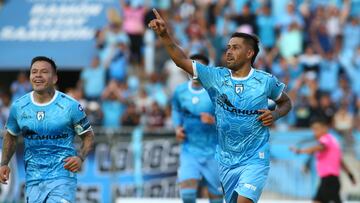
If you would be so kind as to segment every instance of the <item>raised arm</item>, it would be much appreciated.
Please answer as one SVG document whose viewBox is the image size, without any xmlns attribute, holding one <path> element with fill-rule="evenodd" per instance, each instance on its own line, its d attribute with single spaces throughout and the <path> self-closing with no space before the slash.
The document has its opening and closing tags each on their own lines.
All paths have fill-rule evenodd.
<svg viewBox="0 0 360 203">
<path fill-rule="evenodd" d="M 148 25 L 151 29 L 155 31 L 158 36 L 159 36 L 162 42 L 170 56 L 177 66 L 181 68 L 190 74 L 193 75 L 192 61 L 187 56 L 182 49 L 178 46 L 173 38 L 169 33 L 166 24 L 164 20 L 157 11 L 156 9 L 152 9 L 157 19 L 153 19 Z"/>
</svg>

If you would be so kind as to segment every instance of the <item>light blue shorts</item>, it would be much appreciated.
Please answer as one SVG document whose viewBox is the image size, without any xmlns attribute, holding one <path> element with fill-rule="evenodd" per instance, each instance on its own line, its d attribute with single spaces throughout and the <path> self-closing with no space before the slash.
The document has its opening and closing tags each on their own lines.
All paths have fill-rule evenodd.
<svg viewBox="0 0 360 203">
<path fill-rule="evenodd" d="M 180 166 L 178 172 L 178 182 L 182 182 L 189 179 L 195 179 L 200 181 L 203 177 L 210 193 L 214 195 L 222 195 L 223 193 L 220 182 L 219 178 L 218 169 L 218 164 L 214 157 L 202 158 L 198 158 L 187 152 L 180 154 Z"/>
<path fill-rule="evenodd" d="M 220 178 L 224 192 L 226 203 L 236 203 L 237 201 L 238 195 L 251 199 L 254 203 L 258 202 L 267 179 L 269 171 L 269 165 L 259 164 L 250 164 L 246 165 L 233 168 L 226 167 L 219 165 L 219 172 Z"/>
<path fill-rule="evenodd" d="M 26 186 L 26 203 L 75 203 L 76 195 L 77 183 L 76 179 L 70 178 L 61 178 L 57 179 L 47 180 L 36 182 L 37 183 L 32 183 Z"/>
</svg>

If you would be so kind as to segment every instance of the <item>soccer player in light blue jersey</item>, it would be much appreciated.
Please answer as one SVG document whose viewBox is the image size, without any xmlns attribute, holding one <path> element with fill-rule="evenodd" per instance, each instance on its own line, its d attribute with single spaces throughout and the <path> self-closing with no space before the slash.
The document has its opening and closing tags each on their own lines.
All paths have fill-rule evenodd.
<svg viewBox="0 0 360 203">
<path fill-rule="evenodd" d="M 225 197 L 226 203 L 250 203 L 258 201 L 267 178 L 269 170 L 269 128 L 275 120 L 287 114 L 291 108 L 291 101 L 284 91 L 285 85 L 276 79 L 277 78 L 268 73 L 254 69 L 252 66 L 257 54 L 259 50 L 257 37 L 249 34 L 241 33 L 234 33 L 231 37 L 227 45 L 226 58 L 227 63 L 226 67 L 209 68 L 188 58 L 168 32 L 165 22 L 154 8 L 156 18 L 149 23 L 149 27 L 155 31 L 162 41 L 170 56 L 177 66 L 181 68 L 199 80 L 202 85 L 207 91 L 211 99 L 215 106 L 215 112 L 216 126 L 219 144 L 216 150 L 216 158 L 219 163 L 219 174 Z M 274 100 L 277 106 L 274 111 L 270 111 L 267 107 L 268 99 Z"/>
<path fill-rule="evenodd" d="M 0 171 L 0 182 L 6 185 L 9 178 L 10 170 L 8 164 L 16 149 L 17 138 L 21 135 L 24 139 L 24 157 L 26 176 L 26 202 L 31 203 L 71 203 L 75 202 L 76 184 L 77 184 L 76 173 L 81 167 L 82 163 L 92 147 L 93 143 L 94 134 L 81 105 L 74 99 L 61 92 L 56 90 L 55 86 L 58 79 L 56 69 L 56 65 L 53 60 L 43 56 L 39 56 L 32 59 L 30 70 L 30 81 L 33 87 L 33 91 L 16 100 L 12 105 L 10 109 L 10 113 L 6 125 L 6 131 L 3 141 Z M 76 135 L 82 137 L 82 147 L 77 153 L 73 142 Z"/>
<path fill-rule="evenodd" d="M 218 173 L 218 165 L 214 157 L 217 140 L 216 127 L 215 129 L 214 107 L 206 91 L 196 79 L 179 85 L 175 90 L 172 101 L 172 118 L 176 131 L 176 139 L 181 142 L 180 165 L 178 172 L 178 180 L 180 183 L 180 195 L 184 203 L 195 203 L 196 199 L 198 184 L 202 177 L 206 183 L 208 188 L 210 203 L 223 203 L 222 191 Z M 207 57 L 199 54 L 189 57 L 194 60 L 208 66 L 209 61 Z"/>
</svg>

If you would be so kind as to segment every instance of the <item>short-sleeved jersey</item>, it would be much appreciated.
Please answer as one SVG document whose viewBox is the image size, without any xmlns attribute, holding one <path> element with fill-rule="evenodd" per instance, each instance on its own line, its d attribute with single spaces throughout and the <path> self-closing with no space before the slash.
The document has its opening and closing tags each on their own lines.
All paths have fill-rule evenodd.
<svg viewBox="0 0 360 203">
<path fill-rule="evenodd" d="M 45 104 L 36 103 L 33 98 L 33 92 L 28 93 L 14 102 L 11 107 L 9 117 L 6 126 L 7 131 L 14 136 L 23 136 L 24 140 L 24 158 L 27 184 L 28 182 L 46 180 L 61 177 L 75 177 L 75 174 L 63 168 L 65 163 L 64 159 L 70 156 L 76 156 L 76 150 L 73 144 L 74 135 L 80 135 L 92 129 L 89 123 L 82 107 L 76 100 L 57 90 L 52 100 Z"/>
<path fill-rule="evenodd" d="M 194 61 L 193 64 L 194 76 L 198 78 L 203 86 L 208 92 L 211 99 L 215 106 L 216 124 L 219 146 L 217 149 L 216 157 L 219 162 L 226 166 L 244 165 L 250 162 L 261 162 L 268 163 L 269 159 L 269 151 L 268 147 L 269 133 L 268 127 L 263 126 L 261 121 L 257 119 L 260 114 L 259 109 L 267 109 L 268 99 L 276 100 L 280 98 L 285 85 L 277 80 L 277 78 L 268 73 L 258 70 L 252 68 L 248 76 L 244 78 L 239 78 L 233 77 L 229 69 L 222 67 L 208 67 Z"/>
<path fill-rule="evenodd" d="M 184 142 L 182 143 L 181 150 L 189 152 L 194 155 L 198 157 L 207 157 L 214 156 L 215 151 L 217 143 L 217 136 L 216 131 L 215 124 L 206 124 L 201 121 L 201 113 L 207 113 L 214 116 L 214 107 L 210 99 L 208 94 L 204 88 L 198 89 L 194 89 L 191 82 L 186 82 L 176 87 L 172 101 L 172 118 L 174 126 L 182 126 L 186 135 Z"/>
<path fill-rule="evenodd" d="M 319 142 L 323 145 L 325 149 L 319 152 L 315 152 L 316 162 L 316 166 L 318 174 L 320 177 L 324 177 L 332 175 L 334 176 L 338 176 L 340 175 L 341 165 L 341 160 L 342 154 L 340 146 L 337 140 L 330 134 L 324 134 L 319 140 Z"/>
</svg>

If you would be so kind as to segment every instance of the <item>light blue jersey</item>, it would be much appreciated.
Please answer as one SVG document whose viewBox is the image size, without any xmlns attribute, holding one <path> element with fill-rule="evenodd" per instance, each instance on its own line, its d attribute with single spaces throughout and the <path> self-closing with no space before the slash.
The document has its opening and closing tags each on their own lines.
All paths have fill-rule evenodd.
<svg viewBox="0 0 360 203">
<path fill-rule="evenodd" d="M 191 81 L 189 81 L 178 86 L 175 91 L 173 96 L 172 105 L 172 119 L 175 126 L 183 126 L 186 137 L 182 145 L 181 151 L 189 152 L 198 157 L 212 157 L 214 156 L 217 143 L 217 138 L 215 125 L 211 124 L 205 124 L 201 121 L 200 117 L 201 113 L 207 113 L 214 116 L 214 107 L 210 99 L 208 94 L 204 88 L 196 89 L 193 88 Z"/>
<path fill-rule="evenodd" d="M 75 174 L 64 168 L 64 159 L 70 156 L 75 156 L 76 152 L 73 141 L 75 135 L 80 135 L 91 130 L 91 128 L 83 109 L 79 103 L 74 99 L 60 92 L 56 91 L 52 100 L 45 104 L 39 104 L 34 101 L 33 92 L 28 93 L 14 102 L 11 106 L 10 113 L 6 127 L 7 131 L 14 136 L 23 136 L 24 140 L 24 157 L 26 176 L 26 180 L 27 186 L 40 183 L 39 181 L 49 180 L 57 178 L 76 178 Z"/>
<path fill-rule="evenodd" d="M 174 126 L 182 126 L 184 129 L 185 139 L 181 145 L 180 162 L 178 173 L 178 181 L 181 182 L 192 179 L 200 180 L 203 178 L 208 188 L 209 193 L 214 195 L 221 196 L 222 194 L 218 171 L 218 165 L 214 157 L 217 143 L 217 136 L 215 124 L 206 124 L 201 121 L 201 114 L 206 113 L 214 116 L 214 106 L 210 99 L 209 95 L 203 87 L 196 88 L 192 86 L 192 82 L 190 81 L 178 86 L 174 92 L 172 104 L 172 115 Z M 180 189 L 180 194 L 184 201 L 186 189 Z M 195 199 L 196 196 L 196 190 L 191 190 Z"/>
<path fill-rule="evenodd" d="M 215 106 L 216 124 L 219 144 L 216 151 L 216 159 L 220 163 L 219 170 L 219 174 L 227 203 L 236 203 L 238 195 L 251 199 L 255 203 L 259 200 L 260 196 L 268 175 L 269 169 L 269 148 L 268 144 L 269 136 L 269 132 L 268 127 L 263 126 L 261 121 L 256 120 L 260 114 L 259 109 L 267 109 L 268 105 L 268 98 L 275 101 L 280 98 L 285 85 L 277 80 L 274 76 L 262 71 L 252 69 L 246 78 L 239 78 L 233 77 L 229 69 L 220 67 L 216 68 L 205 66 L 199 63 L 193 62 L 193 66 L 194 76 L 199 79 L 203 86 L 208 92 Z"/>
<path fill-rule="evenodd" d="M 269 163 L 269 151 L 268 147 L 269 133 L 268 127 L 263 126 L 261 121 L 256 120 L 260 114 L 259 109 L 267 109 L 268 99 L 276 100 L 280 98 L 282 92 L 285 86 L 284 84 L 278 81 L 275 77 L 268 73 L 258 70 L 252 69 L 246 78 L 237 78 L 233 77 L 230 70 L 226 68 L 220 68 L 209 67 L 193 61 L 194 76 L 198 78 L 203 86 L 208 92 L 215 106 L 216 124 L 218 135 L 218 140 L 219 144 L 217 149 L 216 158 L 223 166 L 238 166 L 256 162 Z"/>
</svg>

